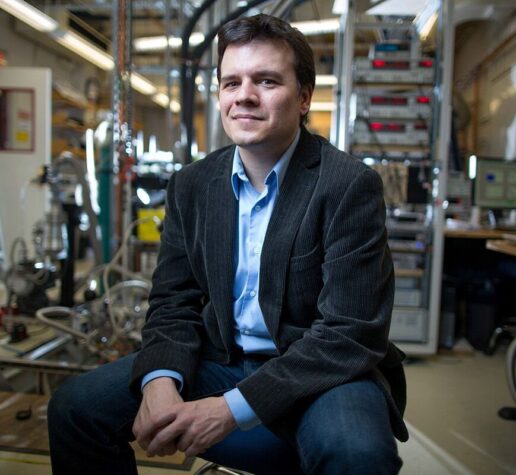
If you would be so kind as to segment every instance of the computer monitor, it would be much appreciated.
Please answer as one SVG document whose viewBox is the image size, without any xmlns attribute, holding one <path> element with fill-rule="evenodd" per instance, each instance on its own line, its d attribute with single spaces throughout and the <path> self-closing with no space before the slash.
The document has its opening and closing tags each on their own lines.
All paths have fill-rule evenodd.
<svg viewBox="0 0 516 475">
<path fill-rule="evenodd" d="M 494 209 L 516 209 L 516 162 L 505 161 L 498 159 L 478 158 L 477 163 L 476 177 L 474 183 L 474 203 L 476 206 Z"/>
</svg>

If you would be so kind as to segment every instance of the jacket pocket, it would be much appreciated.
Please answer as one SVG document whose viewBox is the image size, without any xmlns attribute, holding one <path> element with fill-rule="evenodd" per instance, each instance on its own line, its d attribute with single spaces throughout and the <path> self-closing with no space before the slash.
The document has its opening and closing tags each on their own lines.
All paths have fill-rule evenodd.
<svg viewBox="0 0 516 475">
<path fill-rule="evenodd" d="M 312 250 L 305 254 L 298 256 L 294 256 L 290 258 L 290 263 L 289 267 L 291 272 L 298 272 L 306 270 L 311 268 L 317 265 L 322 266 L 322 252 L 321 245 L 319 242 Z"/>
</svg>

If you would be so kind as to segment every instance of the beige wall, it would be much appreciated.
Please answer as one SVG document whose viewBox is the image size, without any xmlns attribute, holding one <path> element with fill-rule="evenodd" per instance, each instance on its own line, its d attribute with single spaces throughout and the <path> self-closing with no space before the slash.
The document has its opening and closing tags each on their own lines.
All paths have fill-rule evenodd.
<svg viewBox="0 0 516 475">
<path fill-rule="evenodd" d="M 0 49 L 5 50 L 9 67 L 46 67 L 52 70 L 53 81 L 61 81 L 67 83 L 79 92 L 83 93 L 86 80 L 90 77 L 96 77 L 102 80 L 105 76 L 100 70 L 79 57 L 75 58 L 64 53 L 60 53 L 57 47 L 53 48 L 45 35 L 36 32 L 32 29 L 18 22 L 10 15 L 0 9 Z"/>
<path fill-rule="evenodd" d="M 475 22 L 472 34 L 456 49 L 454 73 L 454 91 L 463 97 L 471 114 L 470 124 L 461 134 L 461 146 L 468 153 L 474 153 L 480 156 L 501 157 L 516 159 L 516 150 L 511 142 L 516 140 L 516 16 L 495 21 Z"/>
</svg>

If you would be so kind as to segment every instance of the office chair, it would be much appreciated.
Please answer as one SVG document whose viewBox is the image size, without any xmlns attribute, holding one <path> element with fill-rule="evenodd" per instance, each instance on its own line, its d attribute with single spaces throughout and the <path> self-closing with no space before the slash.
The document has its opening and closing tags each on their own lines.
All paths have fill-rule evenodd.
<svg viewBox="0 0 516 475">
<path fill-rule="evenodd" d="M 510 323 L 506 324 L 503 328 L 503 330 L 511 335 L 513 339 L 507 350 L 506 361 L 506 373 L 509 389 L 515 402 L 516 400 L 516 318 L 512 318 Z M 500 417 L 507 420 L 516 420 L 516 407 L 502 407 L 498 412 Z"/>
<path fill-rule="evenodd" d="M 235 430 L 223 440 L 199 456 L 210 462 L 195 472 L 195 475 L 201 475 L 213 470 L 230 475 L 240 475 L 243 471 L 258 475 L 302 475 L 296 451 L 286 442 L 275 435 L 263 426 L 261 425 L 247 431 Z"/>
</svg>

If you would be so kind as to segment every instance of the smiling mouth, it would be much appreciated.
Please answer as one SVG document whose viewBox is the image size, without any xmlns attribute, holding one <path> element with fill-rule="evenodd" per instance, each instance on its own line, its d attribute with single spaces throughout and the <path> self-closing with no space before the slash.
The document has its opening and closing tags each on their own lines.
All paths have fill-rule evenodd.
<svg viewBox="0 0 516 475">
<path fill-rule="evenodd" d="M 232 116 L 233 121 L 234 120 L 264 120 L 261 118 L 253 115 L 247 114 L 236 114 Z"/>
</svg>

